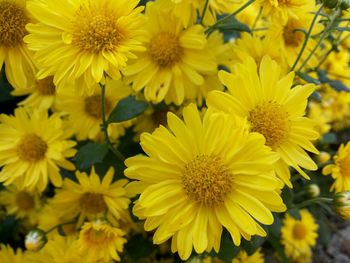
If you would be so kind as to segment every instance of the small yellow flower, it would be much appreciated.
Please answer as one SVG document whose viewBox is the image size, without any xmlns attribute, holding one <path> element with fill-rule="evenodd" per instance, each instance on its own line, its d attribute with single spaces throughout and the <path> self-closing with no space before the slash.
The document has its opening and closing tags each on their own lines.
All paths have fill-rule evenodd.
<svg viewBox="0 0 350 263">
<path fill-rule="evenodd" d="M 244 250 L 240 250 L 239 254 L 232 260 L 232 263 L 264 263 L 264 257 L 262 253 L 260 247 L 259 249 L 249 256 Z"/>
<path fill-rule="evenodd" d="M 11 247 L 8 245 L 0 244 L 0 262 L 3 263 L 21 263 L 26 262 L 26 257 L 23 253 L 21 249 L 17 249 L 16 251 Z"/>
</svg>

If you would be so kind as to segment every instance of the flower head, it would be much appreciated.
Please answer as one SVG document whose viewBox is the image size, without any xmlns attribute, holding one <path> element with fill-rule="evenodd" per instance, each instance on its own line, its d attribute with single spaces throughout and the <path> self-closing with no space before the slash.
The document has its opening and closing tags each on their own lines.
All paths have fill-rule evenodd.
<svg viewBox="0 0 350 263">
<path fill-rule="evenodd" d="M 343 191 L 345 192 L 340 192 L 335 195 L 333 201 L 333 207 L 336 212 L 345 220 L 350 220 L 350 191 Z"/>
</svg>

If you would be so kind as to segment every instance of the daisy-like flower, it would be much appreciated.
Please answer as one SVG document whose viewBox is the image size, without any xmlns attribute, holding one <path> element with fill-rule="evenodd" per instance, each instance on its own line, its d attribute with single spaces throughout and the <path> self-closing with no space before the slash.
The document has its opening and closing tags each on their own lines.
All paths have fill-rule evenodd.
<svg viewBox="0 0 350 263">
<path fill-rule="evenodd" d="M 264 263 L 264 257 L 262 253 L 260 247 L 259 249 L 252 254 L 253 255 L 248 255 L 244 250 L 240 250 L 239 254 L 232 260 L 232 263 Z"/>
<path fill-rule="evenodd" d="M 38 22 L 30 24 L 26 27 L 30 34 L 24 38 L 30 50 L 35 51 L 35 57 L 40 69 L 37 75 L 40 79 L 53 75 L 58 93 L 71 83 L 81 93 L 92 94 L 94 84 L 101 82 L 106 74 L 112 78 L 120 79 L 120 69 L 124 68 L 129 58 L 136 58 L 133 52 L 142 50 L 141 42 L 143 30 L 141 12 L 144 7 L 136 7 L 140 0 L 87 0 L 79 1 L 61 0 L 58 8 L 56 0 L 30 0 L 26 7 Z"/>
<path fill-rule="evenodd" d="M 318 226 L 315 221 L 311 213 L 304 209 L 300 211 L 301 219 L 299 220 L 295 219 L 287 213 L 283 221 L 283 225 L 281 229 L 281 235 L 282 241 L 281 241 L 284 246 L 286 255 L 293 260 L 304 257 L 304 262 L 308 262 L 306 258 L 310 258 L 311 254 L 311 248 L 316 244 L 316 240 L 318 236 L 317 232 Z"/>
<path fill-rule="evenodd" d="M 8 215 L 15 215 L 15 217 L 19 219 L 23 219 L 27 220 L 30 225 L 32 226 L 36 224 L 38 219 L 39 212 L 42 206 L 39 195 L 38 193 L 29 192 L 24 190 L 20 190 L 16 185 L 10 185 L 7 189 L 0 192 L 0 204 L 4 206 Z"/>
<path fill-rule="evenodd" d="M 5 71 L 7 79 L 12 86 L 23 89 L 31 87 L 35 80 L 35 75 L 36 69 L 32 59 L 32 53 L 28 50 L 23 41 L 23 38 L 27 33 L 25 26 L 32 20 L 26 10 L 26 0 L 0 0 L 0 71 L 5 64 Z"/>
<path fill-rule="evenodd" d="M 65 92 L 57 95 L 55 104 L 55 108 L 59 111 L 68 116 L 66 124 L 74 134 L 78 140 L 99 140 L 103 139 L 103 134 L 101 128 L 102 119 L 101 106 L 101 90 L 99 86 L 95 85 L 92 95 L 83 95 L 67 93 Z M 131 94 L 131 88 L 125 84 L 120 80 L 109 80 L 106 85 L 105 102 L 105 114 L 107 118 L 119 101 Z M 108 126 L 108 131 L 110 138 L 114 140 L 125 134 L 125 128 L 130 127 L 133 121 L 127 121 L 120 123 L 113 123 Z"/>
<path fill-rule="evenodd" d="M 26 262 L 26 257 L 23 253 L 21 249 L 17 249 L 16 251 L 11 247 L 8 245 L 0 244 L 0 262 L 3 263 L 21 263 Z"/>
<path fill-rule="evenodd" d="M 342 144 L 339 148 L 336 155 L 333 158 L 334 163 L 325 166 L 322 171 L 324 175 L 332 175 L 333 179 L 335 180 L 330 189 L 331 191 L 340 192 L 345 191 L 349 191 L 350 189 L 350 142 L 346 142 L 348 143 L 346 145 Z"/>
<path fill-rule="evenodd" d="M 132 82 L 132 86 L 135 91 L 141 91 L 144 87 L 144 93 L 146 100 L 154 103 L 158 103 L 165 99 L 165 103 L 174 103 L 178 105 L 182 104 L 185 99 L 196 99 L 201 87 L 205 83 L 204 75 L 212 75 L 217 73 L 217 64 L 215 56 L 208 47 L 203 27 L 199 25 L 193 25 L 186 28 L 183 27 L 180 20 L 171 16 L 170 13 L 162 9 L 160 4 L 149 2 L 146 9 L 146 14 L 148 21 L 145 26 L 147 30 L 147 36 L 145 41 L 146 51 L 138 54 L 138 58 L 123 71 L 123 74 L 127 76 L 128 81 Z M 167 23 L 163 23 L 159 21 L 167 21 Z"/>
<path fill-rule="evenodd" d="M 123 251 L 123 247 L 127 240 L 123 237 L 124 233 L 119 229 L 111 226 L 105 222 L 101 221 L 96 221 L 94 222 L 85 223 L 82 228 L 79 235 L 79 239 L 77 241 L 77 247 L 80 254 L 84 255 L 88 258 L 93 262 L 109 262 L 113 259 L 120 262 L 120 257 L 118 253 L 120 253 Z"/>
<path fill-rule="evenodd" d="M 219 72 L 219 77 L 224 85 L 228 88 L 229 93 L 214 91 L 209 94 L 207 101 L 208 106 L 217 110 L 240 116 L 247 119 L 250 125 L 250 129 L 263 135 L 267 141 L 264 143 L 280 156 L 280 160 L 274 165 L 278 176 L 290 187 L 292 187 L 290 180 L 290 172 L 287 166 L 291 166 L 307 179 L 310 178 L 300 167 L 310 170 L 316 170 L 317 166 L 314 162 L 307 154 L 304 149 L 313 153 L 318 153 L 318 151 L 310 141 L 318 138 L 318 134 L 313 128 L 314 122 L 304 116 L 308 98 L 314 90 L 315 86 L 311 84 L 303 85 L 299 85 L 291 89 L 294 77 L 294 71 L 280 79 L 280 68 L 277 63 L 267 56 L 263 57 L 259 69 L 252 57 L 248 59 L 242 64 L 237 65 L 236 70 L 233 74 L 222 71 Z"/>
<path fill-rule="evenodd" d="M 284 22 L 291 18 L 297 19 L 302 17 L 302 12 L 307 13 L 313 11 L 315 6 L 315 0 L 259 0 L 258 2 L 262 7 L 264 12 L 268 17 L 272 17 L 272 19 L 276 19 L 283 23 Z"/>
<path fill-rule="evenodd" d="M 30 95 L 18 104 L 19 105 L 27 107 L 37 108 L 42 110 L 46 110 L 50 109 L 53 105 L 56 91 L 55 86 L 53 83 L 53 77 L 48 77 L 41 80 L 37 80 L 35 84 L 30 88 L 15 88 L 10 95 L 17 96 Z"/>
<path fill-rule="evenodd" d="M 125 171 L 126 176 L 137 181 L 131 182 L 127 187 L 127 191 L 136 194 L 141 194 L 133 209 L 134 214 L 142 219 L 146 219 L 144 226 L 146 231 L 156 230 L 152 240 L 156 244 L 160 244 L 172 238 L 171 251 L 179 253 L 181 259 L 186 260 L 191 254 L 193 247 L 198 254 L 206 251 L 219 250 L 222 231 L 224 226 L 230 233 L 235 245 L 239 245 L 241 241 L 241 236 L 249 240 L 252 235 L 266 236 L 265 232 L 258 222 L 269 225 L 273 223 L 272 211 L 284 211 L 285 207 L 278 193 L 281 184 L 278 178 L 274 176 L 273 165 L 278 158 L 264 143 L 264 137 L 257 133 L 249 133 L 245 122 L 232 116 L 221 113 L 215 113 L 211 110 L 206 111 L 202 121 L 198 110 L 193 103 L 183 109 L 184 122 L 172 113 L 168 113 L 168 122 L 169 130 L 162 125 L 151 134 L 145 132 L 141 136 L 141 145 L 147 156 L 140 155 L 127 159 L 125 163 L 127 167 Z"/>
<path fill-rule="evenodd" d="M 57 187 L 62 186 L 62 178 L 59 172 L 59 167 L 69 170 L 75 170 L 74 166 L 67 158 L 73 157 L 77 151 L 73 148 L 76 143 L 68 139 L 69 133 L 63 129 L 62 120 L 58 114 L 48 115 L 47 111 L 41 111 L 35 110 L 30 113 L 23 108 L 17 108 L 13 117 L 4 114 L 0 115 L 0 166 L 3 167 L 0 173 L 0 181 L 7 185 L 9 185 L 15 182 L 22 189 L 33 190 L 35 188 L 41 192 L 46 188 L 49 179 Z"/>
<path fill-rule="evenodd" d="M 112 166 L 107 172 L 102 181 L 96 173 L 94 167 L 92 167 L 90 175 L 77 171 L 76 174 L 78 184 L 67 178 L 64 181 L 62 189 L 58 189 L 57 192 L 52 201 L 52 206 L 59 212 L 60 216 L 71 221 L 77 216 L 79 216 L 77 226 L 81 226 L 85 219 L 92 220 L 103 217 L 106 213 L 107 220 L 115 225 L 118 224 L 116 220 L 120 219 L 126 212 L 130 201 L 126 194 L 124 186 L 129 180 L 122 179 L 112 183 L 114 174 L 114 170 Z"/>
</svg>

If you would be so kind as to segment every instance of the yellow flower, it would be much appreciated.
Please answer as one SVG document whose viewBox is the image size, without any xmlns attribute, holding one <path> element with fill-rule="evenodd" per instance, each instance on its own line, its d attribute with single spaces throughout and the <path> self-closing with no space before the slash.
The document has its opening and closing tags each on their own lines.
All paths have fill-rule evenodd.
<svg viewBox="0 0 350 263">
<path fill-rule="evenodd" d="M 123 237 L 124 233 L 119 229 L 111 226 L 104 222 L 100 221 L 85 223 L 80 231 L 79 238 L 77 242 L 77 247 L 80 254 L 84 255 L 88 258 L 93 262 L 99 261 L 100 260 L 104 262 L 112 260 L 120 261 L 119 253 L 123 251 L 123 246 L 126 241 Z"/>
<path fill-rule="evenodd" d="M 284 245 L 286 255 L 293 260 L 304 256 L 305 263 L 307 257 L 311 257 L 311 248 L 316 245 L 316 240 L 318 236 L 317 232 L 318 226 L 315 221 L 311 213 L 306 210 L 300 210 L 301 219 L 299 220 L 295 219 L 287 213 L 283 221 L 283 225 L 281 229 L 282 244 Z"/>
<path fill-rule="evenodd" d="M 290 187 L 292 187 L 290 180 L 290 172 L 287 166 L 291 166 L 306 178 L 310 178 L 300 167 L 311 170 L 316 170 L 317 166 L 311 158 L 306 154 L 305 149 L 313 153 L 318 153 L 318 151 L 310 141 L 318 138 L 318 133 L 313 130 L 314 122 L 304 116 L 307 103 L 307 99 L 315 89 L 314 85 L 310 84 L 303 86 L 299 85 L 291 89 L 294 77 L 293 71 L 280 79 L 280 68 L 276 62 L 265 56 L 263 58 L 259 69 L 253 59 L 249 58 L 242 64 L 237 65 L 236 70 L 233 74 L 222 71 L 219 72 L 219 77 L 224 85 L 228 88 L 229 93 L 214 91 L 209 94 L 207 101 L 208 106 L 224 112 L 230 113 L 247 119 L 250 125 L 251 130 L 263 134 L 266 140 L 266 145 L 272 147 L 270 148 L 280 156 L 280 160 L 274 165 L 278 176 Z"/>
<path fill-rule="evenodd" d="M 35 75 L 36 69 L 32 59 L 32 53 L 28 50 L 23 41 L 23 37 L 27 34 L 25 27 L 27 23 L 31 21 L 31 18 L 26 10 L 26 0 L 0 0 L 0 72 L 4 64 L 5 66 L 5 71 L 7 79 L 12 86 L 23 89 L 31 87 L 35 80 Z"/>
<path fill-rule="evenodd" d="M 85 0 L 79 1 L 61 0 L 59 8 L 55 0 L 34 0 L 28 2 L 27 9 L 37 19 L 38 23 L 30 24 L 26 27 L 30 34 L 24 38 L 30 50 L 35 51 L 35 57 L 40 67 L 38 74 L 39 80 L 54 74 L 54 82 L 59 92 L 71 83 L 81 93 L 92 94 L 94 84 L 102 81 L 105 74 L 115 79 L 120 79 L 120 70 L 125 67 L 129 58 L 135 58 L 134 52 L 142 50 L 141 42 L 143 31 L 141 11 L 144 7 L 136 7 L 139 1 L 135 0 Z"/>
<path fill-rule="evenodd" d="M 339 148 L 336 155 L 333 157 L 334 163 L 335 164 L 330 164 L 324 167 L 322 171 L 324 175 L 329 175 L 330 173 L 335 180 L 330 189 L 331 191 L 335 190 L 335 192 L 339 192 L 346 191 L 350 190 L 350 142 L 346 142 L 348 143 L 346 145 L 342 144 Z"/>
<path fill-rule="evenodd" d="M 240 250 L 239 254 L 232 260 L 232 263 L 264 263 L 264 258 L 260 248 L 259 249 L 249 256 L 244 250 Z"/>
<path fill-rule="evenodd" d="M 17 249 L 15 252 L 14 249 L 8 245 L 0 244 L 0 262 L 3 263 L 21 263 L 26 262 L 25 259 L 26 258 L 21 249 Z"/>
<path fill-rule="evenodd" d="M 49 179 L 57 187 L 62 185 L 62 179 L 59 171 L 59 167 L 74 171 L 74 165 L 66 159 L 75 155 L 76 150 L 72 148 L 77 143 L 67 139 L 69 135 L 66 130 L 62 129 L 62 121 L 57 113 L 49 116 L 46 111 L 41 111 L 35 110 L 29 114 L 24 108 L 17 108 L 14 116 L 9 116 L 4 114 L 0 115 L 0 166 L 3 167 L 0 173 L 0 181 L 7 185 L 16 182 L 20 189 L 24 189 L 31 190 L 36 189 L 42 192 L 47 185 Z"/>
<path fill-rule="evenodd" d="M 53 83 L 53 77 L 48 77 L 41 80 L 37 80 L 35 84 L 30 88 L 15 88 L 10 95 L 17 96 L 30 95 L 18 104 L 27 107 L 37 108 L 43 110 L 47 110 L 51 108 L 54 104 L 55 92 L 55 86 Z"/>
<path fill-rule="evenodd" d="M 147 30 L 147 37 L 145 41 L 146 51 L 138 54 L 138 59 L 132 64 L 127 67 L 123 72 L 127 77 L 128 81 L 132 82 L 132 86 L 135 91 L 141 91 L 144 87 L 144 93 L 146 100 L 154 103 L 158 103 L 164 100 L 167 104 L 174 103 L 178 105 L 182 104 L 185 99 L 189 99 L 193 100 L 197 98 L 200 88 L 205 82 L 204 75 L 213 75 L 217 73 L 217 62 L 215 56 L 208 47 L 208 44 L 204 33 L 203 27 L 199 25 L 192 25 L 187 28 L 183 28 L 179 19 L 171 17 L 169 13 L 160 8 L 159 4 L 149 2 L 147 5 L 146 14 L 148 21 L 145 26 Z M 163 23 L 159 21 L 167 21 L 167 23 Z"/>
<path fill-rule="evenodd" d="M 55 108 L 59 111 L 68 116 L 68 120 L 66 124 L 75 135 L 78 140 L 103 140 L 103 134 L 101 128 L 102 119 L 101 106 L 101 90 L 99 86 L 95 85 L 92 95 L 84 95 L 64 93 L 57 95 L 56 99 Z M 107 119 L 113 109 L 120 100 L 131 94 L 131 88 L 126 85 L 120 80 L 112 80 L 107 82 L 106 86 L 105 103 L 105 114 Z M 130 121 L 119 123 L 113 123 L 108 126 L 108 131 L 110 138 L 114 140 L 125 134 L 125 128 L 131 126 L 132 122 Z"/>
<path fill-rule="evenodd" d="M 309 118 L 315 121 L 315 130 L 319 132 L 320 136 L 330 131 L 331 127 L 331 118 L 330 114 L 326 111 L 323 105 L 323 102 L 319 103 L 319 102 L 310 101 L 308 107 L 309 105 L 309 109 L 307 114 L 308 118 Z"/>
<path fill-rule="evenodd" d="M 189 259 L 193 247 L 198 254 L 214 249 L 219 251 L 222 229 L 223 225 L 231 234 L 234 244 L 238 246 L 241 241 L 241 236 L 249 240 L 252 235 L 266 236 L 265 232 L 258 222 L 269 225 L 273 223 L 272 211 L 284 211 L 285 207 L 278 193 L 280 182 L 273 174 L 273 165 L 278 157 L 265 146 L 263 137 L 257 133 L 249 133 L 245 122 L 234 117 L 221 113 L 214 113 L 210 110 L 206 111 L 202 121 L 196 107 L 192 104 L 183 109 L 184 122 L 172 113 L 168 113 L 168 122 L 169 130 L 162 126 L 158 127 L 152 134 L 146 133 L 141 134 L 141 145 L 147 156 L 140 155 L 127 159 L 125 163 L 127 167 L 124 174 L 129 178 L 137 180 L 128 184 L 127 191 L 136 194 L 141 194 L 134 207 L 133 211 L 135 215 L 142 219 L 146 219 L 144 227 L 146 231 L 156 230 L 152 240 L 156 244 L 160 244 L 172 238 L 171 252 L 178 252 L 182 260 Z"/>
<path fill-rule="evenodd" d="M 315 0 L 259 0 L 258 2 L 261 6 L 266 16 L 273 18 L 271 19 L 276 19 L 283 23 L 284 22 L 291 18 L 295 19 L 302 18 L 304 13 L 308 13 L 314 11 L 315 4 Z"/>
<path fill-rule="evenodd" d="M 0 204 L 4 206 L 8 215 L 15 215 L 16 218 L 21 219 L 25 219 L 32 226 L 36 224 L 38 219 L 40 209 L 42 205 L 40 199 L 39 194 L 30 192 L 23 190 L 18 189 L 17 185 L 10 185 L 7 189 L 0 192 Z"/>
<path fill-rule="evenodd" d="M 92 167 L 89 177 L 86 173 L 76 172 L 78 184 L 67 178 L 64 181 L 62 189 L 58 189 L 52 201 L 52 207 L 57 211 L 60 216 L 70 221 L 79 216 L 77 225 L 80 226 L 87 217 L 90 220 L 102 217 L 106 215 L 109 222 L 116 224 L 116 220 L 121 219 L 127 208 L 130 201 L 126 194 L 124 187 L 128 180 L 122 179 L 112 183 L 114 174 L 114 170 L 112 166 L 107 172 L 102 181 L 96 173 L 94 167 Z"/>
</svg>

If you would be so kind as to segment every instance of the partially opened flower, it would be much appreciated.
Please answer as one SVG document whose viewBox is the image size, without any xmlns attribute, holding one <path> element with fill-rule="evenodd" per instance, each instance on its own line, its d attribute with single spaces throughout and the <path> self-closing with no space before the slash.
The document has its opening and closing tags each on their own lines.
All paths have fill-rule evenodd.
<svg viewBox="0 0 350 263">
<path fill-rule="evenodd" d="M 259 223 L 268 225 L 273 223 L 273 217 L 271 211 L 283 211 L 285 207 L 278 193 L 281 183 L 273 173 L 273 164 L 278 160 L 278 156 L 272 152 L 264 143 L 264 137 L 257 133 L 249 133 L 244 121 L 222 113 L 215 113 L 211 110 L 207 111 L 202 120 L 196 107 L 192 104 L 183 109 L 184 122 L 172 113 L 168 113 L 168 122 L 169 130 L 162 126 L 158 127 L 152 134 L 146 133 L 141 134 L 141 145 L 147 156 L 140 155 L 127 159 L 125 163 L 127 167 L 124 174 L 129 178 L 137 180 L 127 185 L 127 190 L 141 195 L 136 202 L 133 211 L 139 218 L 146 220 L 144 226 L 146 231 L 156 230 L 153 239 L 154 243 L 160 244 L 172 238 L 171 251 L 179 253 L 180 257 L 185 260 L 191 255 L 193 247 L 198 254 L 206 251 L 219 250 L 222 231 L 224 227 L 229 231 L 235 245 L 239 246 L 242 236 L 249 240 L 252 235 L 266 236 L 266 233 Z"/>
</svg>

